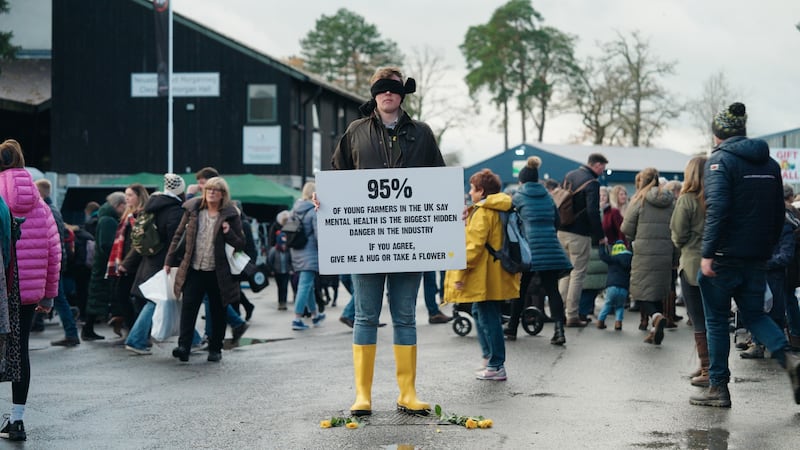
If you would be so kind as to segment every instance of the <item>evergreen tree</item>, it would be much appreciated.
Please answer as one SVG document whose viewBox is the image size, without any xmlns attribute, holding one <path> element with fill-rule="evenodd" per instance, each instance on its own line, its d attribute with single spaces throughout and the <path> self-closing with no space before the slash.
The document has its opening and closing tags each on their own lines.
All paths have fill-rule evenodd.
<svg viewBox="0 0 800 450">
<path fill-rule="evenodd" d="M 19 47 L 15 46 L 11 43 L 13 36 L 13 32 L 4 32 L 0 31 L 0 62 L 15 59 Z M 7 0 L 0 0 L 0 14 L 8 13 L 9 7 Z"/>
<path fill-rule="evenodd" d="M 402 66 L 403 56 L 395 42 L 382 38 L 375 25 L 367 23 L 363 17 L 342 7 L 334 16 L 322 15 L 316 22 L 316 26 L 300 41 L 301 53 L 306 60 L 305 68 L 346 89 L 359 94 L 369 96 L 369 78 L 377 68 L 390 65 Z"/>
</svg>

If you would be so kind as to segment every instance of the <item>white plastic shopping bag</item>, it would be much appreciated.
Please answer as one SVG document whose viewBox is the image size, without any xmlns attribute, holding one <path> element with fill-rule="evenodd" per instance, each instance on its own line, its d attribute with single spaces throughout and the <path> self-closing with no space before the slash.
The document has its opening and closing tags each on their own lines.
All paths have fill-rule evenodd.
<svg viewBox="0 0 800 450">
<path fill-rule="evenodd" d="M 235 251 L 233 247 L 229 244 L 225 244 L 225 250 L 228 261 L 230 268 L 231 274 L 236 275 L 240 274 L 244 269 L 249 261 L 250 261 L 250 257 L 243 251 Z"/>
<path fill-rule="evenodd" d="M 180 329 L 181 302 L 173 299 L 156 301 L 156 305 L 152 320 L 151 336 L 155 341 L 164 341 L 170 337 L 180 335 Z"/>
<path fill-rule="evenodd" d="M 154 302 L 156 302 L 171 299 L 175 300 L 174 289 L 176 269 L 171 270 L 171 272 L 168 276 L 164 270 L 162 269 L 140 285 L 139 288 L 143 297 Z"/>
</svg>

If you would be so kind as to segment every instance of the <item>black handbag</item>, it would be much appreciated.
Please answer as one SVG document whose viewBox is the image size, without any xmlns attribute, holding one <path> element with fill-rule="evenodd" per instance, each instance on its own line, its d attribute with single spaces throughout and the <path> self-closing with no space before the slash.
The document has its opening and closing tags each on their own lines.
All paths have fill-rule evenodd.
<svg viewBox="0 0 800 450">
<path fill-rule="evenodd" d="M 269 285 L 269 270 L 266 264 L 262 264 L 256 265 L 252 261 L 248 262 L 240 275 L 241 278 L 249 283 L 250 288 L 254 293 L 258 293 Z"/>
</svg>

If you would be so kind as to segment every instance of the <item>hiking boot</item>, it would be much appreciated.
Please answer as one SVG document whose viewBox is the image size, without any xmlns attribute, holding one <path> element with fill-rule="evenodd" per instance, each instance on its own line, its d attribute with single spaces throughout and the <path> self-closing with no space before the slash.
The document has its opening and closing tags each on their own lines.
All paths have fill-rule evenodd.
<svg viewBox="0 0 800 450">
<path fill-rule="evenodd" d="M 604 320 L 602 320 L 598 319 L 596 326 L 599 329 L 606 329 L 607 327 L 604 322 Z"/>
<path fill-rule="evenodd" d="M 692 377 L 690 381 L 691 385 L 699 387 L 708 387 L 710 386 L 708 370 L 701 370 L 697 376 Z"/>
<path fill-rule="evenodd" d="M 24 424 L 22 420 L 11 423 L 9 415 L 4 415 L 4 424 L 0 432 L 0 438 L 4 438 L 13 441 L 26 441 L 27 436 L 24 428 Z"/>
<path fill-rule="evenodd" d="M 564 330 L 564 324 L 560 321 L 556 321 L 554 327 L 554 334 L 550 341 L 551 345 L 564 345 L 566 342 Z"/>
<path fill-rule="evenodd" d="M 739 353 L 739 356 L 744 359 L 764 359 L 765 355 L 765 345 L 757 344 L 753 343 L 755 344 L 751 344 L 749 348 Z"/>
<path fill-rule="evenodd" d="M 621 331 L 622 329 L 622 321 L 615 321 L 614 328 L 615 331 Z"/>
<path fill-rule="evenodd" d="M 497 369 L 492 369 L 487 367 L 485 370 L 476 374 L 476 378 L 480 380 L 501 381 L 507 380 L 507 376 L 504 366 Z"/>
<path fill-rule="evenodd" d="M 177 346 L 173 349 L 172 353 L 173 357 L 177 358 L 181 361 L 184 362 L 188 362 L 189 360 L 190 351 L 182 347 L 178 346 Z"/>
<path fill-rule="evenodd" d="M 443 324 L 447 323 L 452 320 L 452 317 L 450 317 L 440 312 L 438 313 L 433 315 L 429 317 L 429 324 Z"/>
<path fill-rule="evenodd" d="M 699 395 L 693 396 L 690 397 L 690 405 L 707 406 L 729 408 L 731 407 L 731 402 L 730 395 L 727 384 L 717 386 L 713 384 Z"/>
<path fill-rule="evenodd" d="M 72 347 L 76 346 L 80 344 L 80 340 L 77 336 L 73 337 L 65 337 L 65 338 L 61 340 L 51 341 L 51 346 L 57 346 Z"/>
<path fill-rule="evenodd" d="M 786 370 L 789 375 L 796 404 L 800 404 L 800 355 L 794 352 L 786 351 L 785 352 Z"/>
<path fill-rule="evenodd" d="M 567 319 L 565 326 L 568 327 L 576 327 L 581 328 L 586 327 L 587 323 L 577 318 L 573 318 L 571 319 Z"/>
</svg>

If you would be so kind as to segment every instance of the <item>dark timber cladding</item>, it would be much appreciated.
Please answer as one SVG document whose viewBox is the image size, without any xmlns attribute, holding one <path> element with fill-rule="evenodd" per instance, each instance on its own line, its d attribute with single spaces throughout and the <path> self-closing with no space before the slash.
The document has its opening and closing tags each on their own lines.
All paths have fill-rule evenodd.
<svg viewBox="0 0 800 450">
<path fill-rule="evenodd" d="M 312 176 L 313 105 L 318 113 L 321 144 L 321 169 L 330 168 L 330 157 L 338 139 L 349 122 L 358 117 L 357 107 L 364 99 L 342 90 L 175 13 L 173 28 L 174 72 L 219 72 L 219 97 L 174 97 L 174 170 L 182 173 L 187 166 L 194 170 L 207 165 L 217 167 L 223 173 L 245 173 Z M 112 173 L 165 172 L 167 167 L 167 97 L 131 97 L 131 74 L 156 72 L 153 11 L 151 2 L 143 0 L 86 1 L 82 0 L 53 0 L 52 137 L 52 170 L 64 173 Z M 243 126 L 281 126 L 281 164 L 244 164 L 242 157 Z M 254 84 L 275 85 L 277 106 L 275 122 L 248 123 L 248 86 Z"/>
</svg>

